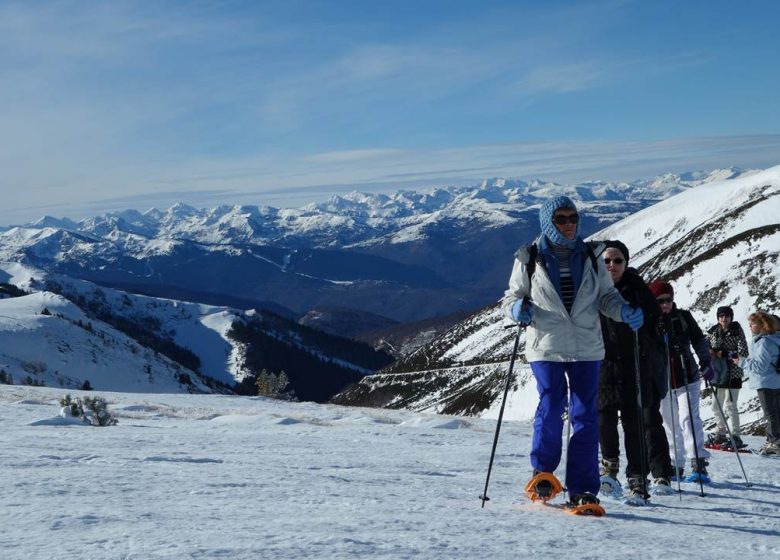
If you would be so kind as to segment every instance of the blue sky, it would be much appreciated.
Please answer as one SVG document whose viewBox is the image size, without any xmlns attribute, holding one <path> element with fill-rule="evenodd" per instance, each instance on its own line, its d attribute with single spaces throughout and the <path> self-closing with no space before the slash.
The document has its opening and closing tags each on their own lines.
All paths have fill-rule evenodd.
<svg viewBox="0 0 780 560">
<path fill-rule="evenodd" d="M 3 195 L 0 224 L 20 223 L 47 214 L 80 218 L 92 212 L 169 205 L 178 200 L 201 206 L 238 203 L 296 206 L 349 190 L 384 190 L 467 183 L 498 176 L 569 181 L 635 179 L 663 173 L 731 166 L 766 167 L 780 164 L 780 34 L 780 2 L 628 2 L 323 1 L 223 2 L 0 2 L 0 185 Z"/>
</svg>

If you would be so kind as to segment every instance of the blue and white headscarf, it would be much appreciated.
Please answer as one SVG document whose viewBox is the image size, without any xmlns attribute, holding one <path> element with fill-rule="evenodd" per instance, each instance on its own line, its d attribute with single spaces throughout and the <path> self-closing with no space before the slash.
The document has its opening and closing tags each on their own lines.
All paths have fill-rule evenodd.
<svg viewBox="0 0 780 560">
<path fill-rule="evenodd" d="M 566 196 L 559 196 L 549 200 L 542 204 L 539 215 L 541 231 L 553 244 L 573 249 L 576 245 L 577 236 L 579 232 L 579 223 L 577 226 L 575 238 L 570 240 L 563 236 L 558 230 L 552 220 L 555 211 L 562 208 L 570 209 L 576 212 L 577 210 L 576 206 L 572 200 Z"/>
</svg>

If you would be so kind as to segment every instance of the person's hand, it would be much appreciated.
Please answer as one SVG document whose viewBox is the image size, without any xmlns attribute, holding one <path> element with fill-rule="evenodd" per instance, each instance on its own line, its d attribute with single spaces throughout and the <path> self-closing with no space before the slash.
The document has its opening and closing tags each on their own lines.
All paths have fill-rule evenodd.
<svg viewBox="0 0 780 560">
<path fill-rule="evenodd" d="M 524 300 L 515 303 L 511 309 L 512 318 L 517 322 L 523 325 L 527 325 L 531 323 L 535 314 L 535 308 L 532 302 Z"/>
<path fill-rule="evenodd" d="M 621 310 L 621 319 L 626 323 L 635 331 L 639 329 L 643 324 L 644 320 L 644 315 L 640 307 L 634 308 L 628 304 L 624 304 Z"/>
<path fill-rule="evenodd" d="M 709 363 L 701 368 L 701 375 L 707 383 L 711 383 L 715 376 L 715 372 L 713 368 Z"/>
</svg>

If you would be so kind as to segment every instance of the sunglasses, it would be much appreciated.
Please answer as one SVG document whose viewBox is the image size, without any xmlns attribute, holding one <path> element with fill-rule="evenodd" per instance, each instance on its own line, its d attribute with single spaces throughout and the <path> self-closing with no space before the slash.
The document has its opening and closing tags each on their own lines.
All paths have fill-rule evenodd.
<svg viewBox="0 0 780 560">
<path fill-rule="evenodd" d="M 557 225 L 564 225 L 568 223 L 573 224 L 577 224 L 579 221 L 579 214 L 572 214 L 570 215 L 557 215 L 552 218 L 552 221 Z"/>
<path fill-rule="evenodd" d="M 607 266 L 608 265 L 612 263 L 619 265 L 623 264 L 626 261 L 622 258 L 618 257 L 616 258 L 604 258 L 604 262 Z"/>
<path fill-rule="evenodd" d="M 672 303 L 673 299 L 672 297 L 660 297 L 662 298 L 657 298 L 657 302 L 662 305 L 665 304 Z"/>
</svg>

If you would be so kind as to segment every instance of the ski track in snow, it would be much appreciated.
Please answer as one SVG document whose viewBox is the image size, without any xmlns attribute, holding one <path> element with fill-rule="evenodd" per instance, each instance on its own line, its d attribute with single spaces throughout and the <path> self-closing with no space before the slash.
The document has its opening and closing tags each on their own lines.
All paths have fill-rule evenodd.
<svg viewBox="0 0 780 560">
<path fill-rule="evenodd" d="M 763 558 L 780 557 L 780 462 L 747 454 L 742 457 L 753 487 L 745 487 L 734 455 L 714 452 L 710 469 L 715 482 L 701 499 L 696 484 L 683 484 L 684 496 L 654 497 L 652 507 L 636 508 L 605 500 L 606 518 L 581 518 L 525 501 L 520 492 L 529 475 L 530 423 L 508 421 L 502 429 L 485 509 L 479 507 L 496 422 L 491 420 L 273 401 L 244 397 L 103 393 L 120 424 L 107 428 L 57 424 L 30 424 L 57 417 L 62 390 L 0 385 L 0 414 L 5 487 L 1 498 L 5 521 L 0 541 L 3 559 L 108 558 L 127 559 L 236 558 L 292 559 L 301 558 L 443 559 L 464 558 Z M 761 438 L 747 437 L 753 447 Z"/>
</svg>

